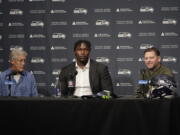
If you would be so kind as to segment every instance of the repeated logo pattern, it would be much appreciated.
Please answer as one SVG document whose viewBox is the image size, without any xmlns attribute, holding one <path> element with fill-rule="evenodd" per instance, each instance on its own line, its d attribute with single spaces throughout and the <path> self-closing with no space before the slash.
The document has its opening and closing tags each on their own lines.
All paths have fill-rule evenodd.
<svg viewBox="0 0 180 135">
<path fill-rule="evenodd" d="M 160 49 L 162 56 L 162 62 L 171 68 L 176 76 L 178 82 L 180 81 L 178 76 L 180 67 L 179 60 L 179 44 L 180 40 L 179 35 L 179 12 L 180 2 L 177 0 L 160 0 L 156 1 L 146 0 L 147 1 L 139 0 L 113 0 L 115 1 L 107 0 L 102 1 L 94 0 L 10 0 L 0 0 L 0 70 L 2 71 L 8 67 L 8 58 L 7 56 L 10 50 L 15 47 L 23 48 L 29 53 L 27 67 L 35 76 L 38 84 L 38 89 L 47 89 L 51 90 L 61 70 L 61 68 L 74 60 L 73 51 L 73 46 L 74 42 L 80 39 L 85 39 L 91 41 L 92 47 L 91 57 L 97 61 L 108 65 L 113 81 L 115 92 L 118 94 L 129 95 L 133 94 L 138 81 L 139 69 L 144 68 L 143 59 L 143 51 L 148 48 L 154 46 Z"/>
</svg>

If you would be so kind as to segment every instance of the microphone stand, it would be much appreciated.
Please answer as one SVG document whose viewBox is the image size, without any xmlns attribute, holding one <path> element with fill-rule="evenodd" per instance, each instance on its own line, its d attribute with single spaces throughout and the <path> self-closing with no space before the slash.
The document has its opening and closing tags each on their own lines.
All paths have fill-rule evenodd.
<svg viewBox="0 0 180 135">
<path fill-rule="evenodd" d="M 141 91 L 144 98 L 147 98 L 145 91 L 145 84 L 143 84 L 142 89 L 142 91 Z M 144 75 L 145 73 L 145 69 L 141 69 L 140 71 L 142 76 L 143 81 L 145 79 Z"/>
<path fill-rule="evenodd" d="M 9 85 L 8 83 L 8 88 L 9 92 L 8 96 L 11 96 L 12 95 L 11 88 L 11 73 L 8 77 Z"/>
<path fill-rule="evenodd" d="M 71 96 L 73 97 L 73 95 L 75 88 L 75 76 L 76 76 L 78 72 L 76 70 L 75 72 L 69 75 L 68 86 L 69 92 L 68 96 L 72 97 Z"/>
</svg>

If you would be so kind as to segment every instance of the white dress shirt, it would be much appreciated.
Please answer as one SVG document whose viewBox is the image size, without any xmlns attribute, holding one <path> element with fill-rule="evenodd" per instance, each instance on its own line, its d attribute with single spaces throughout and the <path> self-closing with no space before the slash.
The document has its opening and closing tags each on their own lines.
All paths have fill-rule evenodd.
<svg viewBox="0 0 180 135">
<path fill-rule="evenodd" d="M 78 66 L 76 61 L 76 69 L 78 73 L 76 76 L 76 85 L 75 89 L 74 96 L 76 96 L 80 97 L 84 95 L 92 95 L 92 92 L 89 79 L 89 74 L 90 64 L 90 60 L 89 58 L 88 62 L 83 69 Z"/>
</svg>

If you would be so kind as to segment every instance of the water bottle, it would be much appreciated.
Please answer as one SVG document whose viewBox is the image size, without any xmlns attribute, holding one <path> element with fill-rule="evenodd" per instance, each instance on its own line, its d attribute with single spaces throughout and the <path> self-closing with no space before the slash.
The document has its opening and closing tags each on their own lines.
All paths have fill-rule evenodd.
<svg viewBox="0 0 180 135">
<path fill-rule="evenodd" d="M 57 97 L 61 97 L 60 85 L 59 78 L 59 77 L 54 78 L 56 79 L 55 82 L 54 86 L 56 95 L 54 96 Z"/>
</svg>

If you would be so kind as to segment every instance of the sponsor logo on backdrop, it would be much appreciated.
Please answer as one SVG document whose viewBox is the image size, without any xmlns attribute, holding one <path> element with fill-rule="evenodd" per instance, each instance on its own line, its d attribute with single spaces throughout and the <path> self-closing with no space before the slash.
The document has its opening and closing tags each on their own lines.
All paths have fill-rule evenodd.
<svg viewBox="0 0 180 135">
<path fill-rule="evenodd" d="M 161 7 L 161 11 L 179 11 L 179 7 Z"/>
<path fill-rule="evenodd" d="M 109 63 L 110 61 L 111 60 L 107 57 L 96 57 L 96 61 L 102 63 Z"/>
<path fill-rule="evenodd" d="M 67 1 L 65 0 L 50 0 L 53 2 L 62 2 L 63 3 Z"/>
<path fill-rule="evenodd" d="M 23 11 L 20 9 L 10 9 L 9 14 L 12 15 L 23 15 Z"/>
<path fill-rule="evenodd" d="M 152 20 L 140 20 L 139 19 L 138 24 L 155 24 L 156 22 Z"/>
<path fill-rule="evenodd" d="M 64 10 L 63 10 L 50 10 L 50 13 L 53 14 L 64 14 L 68 12 Z"/>
<path fill-rule="evenodd" d="M 105 46 L 101 45 L 95 45 L 95 50 L 108 50 L 112 49 L 112 46 L 110 45 L 103 45 Z"/>
<path fill-rule="evenodd" d="M 21 22 L 9 22 L 8 25 L 10 27 L 21 27 L 25 25 Z"/>
<path fill-rule="evenodd" d="M 110 13 L 111 11 L 111 9 L 109 8 L 97 8 L 99 9 L 94 9 L 94 12 L 97 13 Z"/>
<path fill-rule="evenodd" d="M 122 50 L 120 49 L 125 50 L 133 49 L 135 47 L 128 45 L 117 45 L 116 48 L 118 50 Z"/>
<path fill-rule="evenodd" d="M 47 0 L 27 0 L 30 2 L 45 2 Z"/>
<path fill-rule="evenodd" d="M 30 50 L 35 51 L 42 51 L 46 50 L 46 46 L 30 46 Z"/>
<path fill-rule="evenodd" d="M 73 26 L 80 25 L 88 25 L 88 22 L 84 21 L 73 21 L 72 24 Z"/>
<path fill-rule="evenodd" d="M 29 38 L 33 39 L 31 38 L 46 38 L 46 36 L 42 34 L 30 34 L 29 37 Z"/>
<path fill-rule="evenodd" d="M 110 22 L 106 20 L 97 20 L 95 24 L 95 25 L 100 26 L 109 26 L 110 24 Z"/>
<path fill-rule="evenodd" d="M 38 70 L 40 71 L 32 71 L 34 75 L 45 75 L 46 74 L 45 71 Z"/>
<path fill-rule="evenodd" d="M 38 27 L 36 26 L 43 27 L 44 26 L 44 22 L 42 21 L 32 21 L 30 24 L 31 27 Z"/>
<path fill-rule="evenodd" d="M 134 10 L 130 8 L 117 8 L 116 10 L 117 14 L 119 12 L 133 12 Z"/>
<path fill-rule="evenodd" d="M 74 38 L 85 37 L 89 37 L 89 33 L 75 33 L 71 36 Z"/>
<path fill-rule="evenodd" d="M 10 50 L 14 50 L 12 49 L 17 48 L 21 50 L 23 49 L 23 46 L 19 45 L 10 45 Z"/>
<path fill-rule="evenodd" d="M 178 35 L 178 33 L 172 32 L 162 32 L 161 35 L 163 37 L 177 37 Z"/>
<path fill-rule="evenodd" d="M 4 23 L 3 25 L 3 22 L 0 22 L 0 27 L 3 27 Z"/>
<path fill-rule="evenodd" d="M 46 83 L 42 82 L 38 82 L 36 83 L 38 87 L 42 87 L 46 86 Z"/>
<path fill-rule="evenodd" d="M 125 83 L 121 82 L 117 82 L 116 85 L 116 87 L 123 86 L 123 87 L 126 86 L 124 87 L 129 86 L 133 86 L 133 84 L 128 82 L 123 82 Z"/>
<path fill-rule="evenodd" d="M 141 37 L 152 37 L 156 36 L 156 33 L 154 32 L 142 32 L 138 33 L 138 36 Z"/>
<path fill-rule="evenodd" d="M 129 32 L 119 32 L 117 36 L 119 38 L 131 38 L 132 36 L 133 35 Z"/>
<path fill-rule="evenodd" d="M 144 60 L 144 58 L 142 57 L 140 58 L 138 58 L 139 63 L 140 62 L 143 62 Z"/>
<path fill-rule="evenodd" d="M 0 36 L 0 40 L 2 40 L 3 36 L 1 34 Z"/>
<path fill-rule="evenodd" d="M 153 13 L 154 12 L 154 8 L 149 6 L 144 6 L 140 7 L 139 11 L 143 13 L 150 12 L 148 13 Z"/>
<path fill-rule="evenodd" d="M 31 62 L 32 63 L 39 63 L 44 64 L 45 60 L 44 58 L 40 57 L 32 57 Z"/>
<path fill-rule="evenodd" d="M 67 62 L 69 60 L 66 58 L 53 58 L 52 57 L 51 62 L 55 63 L 62 62 Z"/>
<path fill-rule="evenodd" d="M 53 69 L 52 74 L 53 75 L 59 75 L 61 73 L 61 69 Z"/>
<path fill-rule="evenodd" d="M 85 14 L 85 16 L 88 12 L 88 10 L 84 8 L 75 8 L 73 11 L 74 14 Z"/>
<path fill-rule="evenodd" d="M 127 69 L 119 69 L 117 74 L 120 75 L 131 75 L 132 74 L 131 70 Z"/>
<path fill-rule="evenodd" d="M 52 82 L 51 84 L 51 88 L 52 87 L 56 86 L 54 82 Z"/>
<path fill-rule="evenodd" d="M 116 24 L 133 24 L 134 23 L 133 20 L 118 20 L 117 19 Z"/>
<path fill-rule="evenodd" d="M 175 19 L 163 19 L 162 22 L 162 24 L 171 24 L 176 25 L 177 24 L 177 20 Z"/>
<path fill-rule="evenodd" d="M 25 36 L 25 34 L 12 34 L 8 35 L 9 40 L 10 39 L 17 38 L 24 38 Z"/>
<path fill-rule="evenodd" d="M 116 58 L 116 61 L 119 62 L 130 62 L 134 61 L 134 58 L 129 58 L 131 57 L 127 58 Z"/>
<path fill-rule="evenodd" d="M 52 35 L 52 39 L 53 38 L 65 39 L 66 37 L 66 35 L 62 33 L 53 33 Z"/>
<path fill-rule="evenodd" d="M 172 56 L 164 56 L 162 60 L 164 62 L 172 62 L 176 63 L 177 62 L 177 58 Z"/>
<path fill-rule="evenodd" d="M 154 47 L 154 45 L 150 44 L 148 44 L 142 43 L 139 48 L 140 49 L 142 50 Z"/>
<path fill-rule="evenodd" d="M 67 25 L 69 24 L 65 21 L 53 21 L 53 23 L 52 21 L 50 25 L 53 26 L 63 25 Z"/>
<path fill-rule="evenodd" d="M 53 51 L 54 50 L 67 50 L 67 47 L 63 46 L 51 46 L 51 48 L 49 48 Z"/>
<path fill-rule="evenodd" d="M 8 0 L 8 2 L 24 2 L 24 0 Z"/>
<path fill-rule="evenodd" d="M 45 14 L 46 12 L 46 10 L 41 9 L 43 10 L 38 9 L 40 10 L 31 10 L 29 11 L 31 15 L 32 14 Z"/>
<path fill-rule="evenodd" d="M 173 44 L 175 45 L 171 44 L 173 45 L 161 45 L 161 48 L 164 49 L 178 49 L 179 47 L 179 45 Z"/>
<path fill-rule="evenodd" d="M 110 38 L 112 36 L 110 34 L 106 33 L 95 33 L 94 36 L 96 38 Z"/>
</svg>

